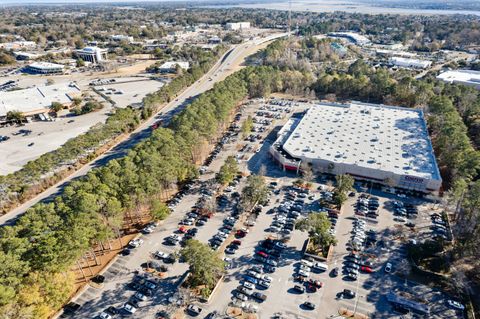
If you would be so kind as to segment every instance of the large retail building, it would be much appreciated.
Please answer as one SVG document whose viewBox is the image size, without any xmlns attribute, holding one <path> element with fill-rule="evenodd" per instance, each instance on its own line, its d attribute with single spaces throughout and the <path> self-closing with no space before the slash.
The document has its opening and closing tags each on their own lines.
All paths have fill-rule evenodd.
<svg viewBox="0 0 480 319">
<path fill-rule="evenodd" d="M 335 174 L 348 174 L 359 180 L 366 180 L 392 187 L 429 193 L 439 190 L 442 182 L 423 115 L 422 110 L 390 106 L 353 102 L 349 104 L 320 103 L 310 107 L 301 118 L 291 118 L 278 133 L 277 139 L 270 149 L 271 156 L 287 170 L 300 170 L 305 165 L 310 165 L 315 172 Z"/>
</svg>

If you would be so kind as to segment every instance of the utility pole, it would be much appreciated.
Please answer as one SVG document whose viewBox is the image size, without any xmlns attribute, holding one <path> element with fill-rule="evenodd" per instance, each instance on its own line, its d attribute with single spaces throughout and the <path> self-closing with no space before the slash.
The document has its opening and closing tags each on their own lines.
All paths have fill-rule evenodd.
<svg viewBox="0 0 480 319">
<path fill-rule="evenodd" d="M 292 0 L 289 0 L 289 4 L 288 19 L 288 38 L 290 38 L 291 32 L 291 14 L 292 4 Z"/>
</svg>

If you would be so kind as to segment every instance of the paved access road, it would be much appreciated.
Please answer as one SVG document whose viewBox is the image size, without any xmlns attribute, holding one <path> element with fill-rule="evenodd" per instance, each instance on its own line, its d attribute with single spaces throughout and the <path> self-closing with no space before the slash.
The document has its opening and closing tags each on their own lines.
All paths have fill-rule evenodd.
<svg viewBox="0 0 480 319">
<path fill-rule="evenodd" d="M 241 44 L 228 51 L 202 78 L 184 91 L 173 101 L 169 103 L 160 111 L 148 120 L 141 124 L 127 139 L 120 143 L 110 150 L 93 161 L 85 165 L 77 171 L 65 179 L 28 201 L 4 215 L 0 217 L 0 225 L 6 225 L 11 224 L 30 207 L 41 201 L 47 201 L 60 193 L 65 186 L 72 180 L 85 175 L 93 168 L 104 165 L 111 159 L 123 156 L 126 152 L 140 141 L 147 137 L 151 134 L 151 125 L 160 119 L 166 121 L 188 104 L 189 99 L 198 95 L 212 88 L 215 83 L 220 81 L 240 68 L 245 58 L 255 52 L 270 41 L 287 35 L 287 33 L 277 33 L 266 37 L 252 40 Z"/>
</svg>

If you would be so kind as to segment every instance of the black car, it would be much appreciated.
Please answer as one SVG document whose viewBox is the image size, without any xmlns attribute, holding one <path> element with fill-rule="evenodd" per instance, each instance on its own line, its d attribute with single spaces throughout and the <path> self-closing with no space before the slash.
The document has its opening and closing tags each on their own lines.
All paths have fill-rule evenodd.
<svg viewBox="0 0 480 319">
<path fill-rule="evenodd" d="M 214 311 L 210 313 L 204 318 L 207 319 L 214 319 L 218 318 L 218 312 L 216 311 Z"/>
<path fill-rule="evenodd" d="M 350 299 L 355 298 L 356 294 L 354 291 L 348 289 L 344 289 L 342 294 L 343 294 L 344 299 L 345 298 L 349 298 Z"/>
<path fill-rule="evenodd" d="M 303 303 L 303 307 L 310 310 L 314 310 L 316 306 L 312 303 L 307 301 Z"/>
<path fill-rule="evenodd" d="M 337 277 L 339 273 L 339 269 L 340 268 L 336 267 L 330 272 L 330 276 L 333 277 Z"/>
<path fill-rule="evenodd" d="M 295 285 L 293 289 L 298 292 L 300 293 L 304 293 L 305 292 L 305 288 L 304 287 L 299 285 Z"/>
</svg>

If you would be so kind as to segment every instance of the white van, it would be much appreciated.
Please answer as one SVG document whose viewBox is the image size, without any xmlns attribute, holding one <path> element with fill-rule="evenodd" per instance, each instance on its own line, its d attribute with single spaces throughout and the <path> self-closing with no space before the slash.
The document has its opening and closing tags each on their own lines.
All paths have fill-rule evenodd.
<svg viewBox="0 0 480 319">
<path fill-rule="evenodd" d="M 328 265 L 324 263 L 318 262 L 314 264 L 313 267 L 315 270 L 326 271 L 328 270 Z"/>
</svg>

